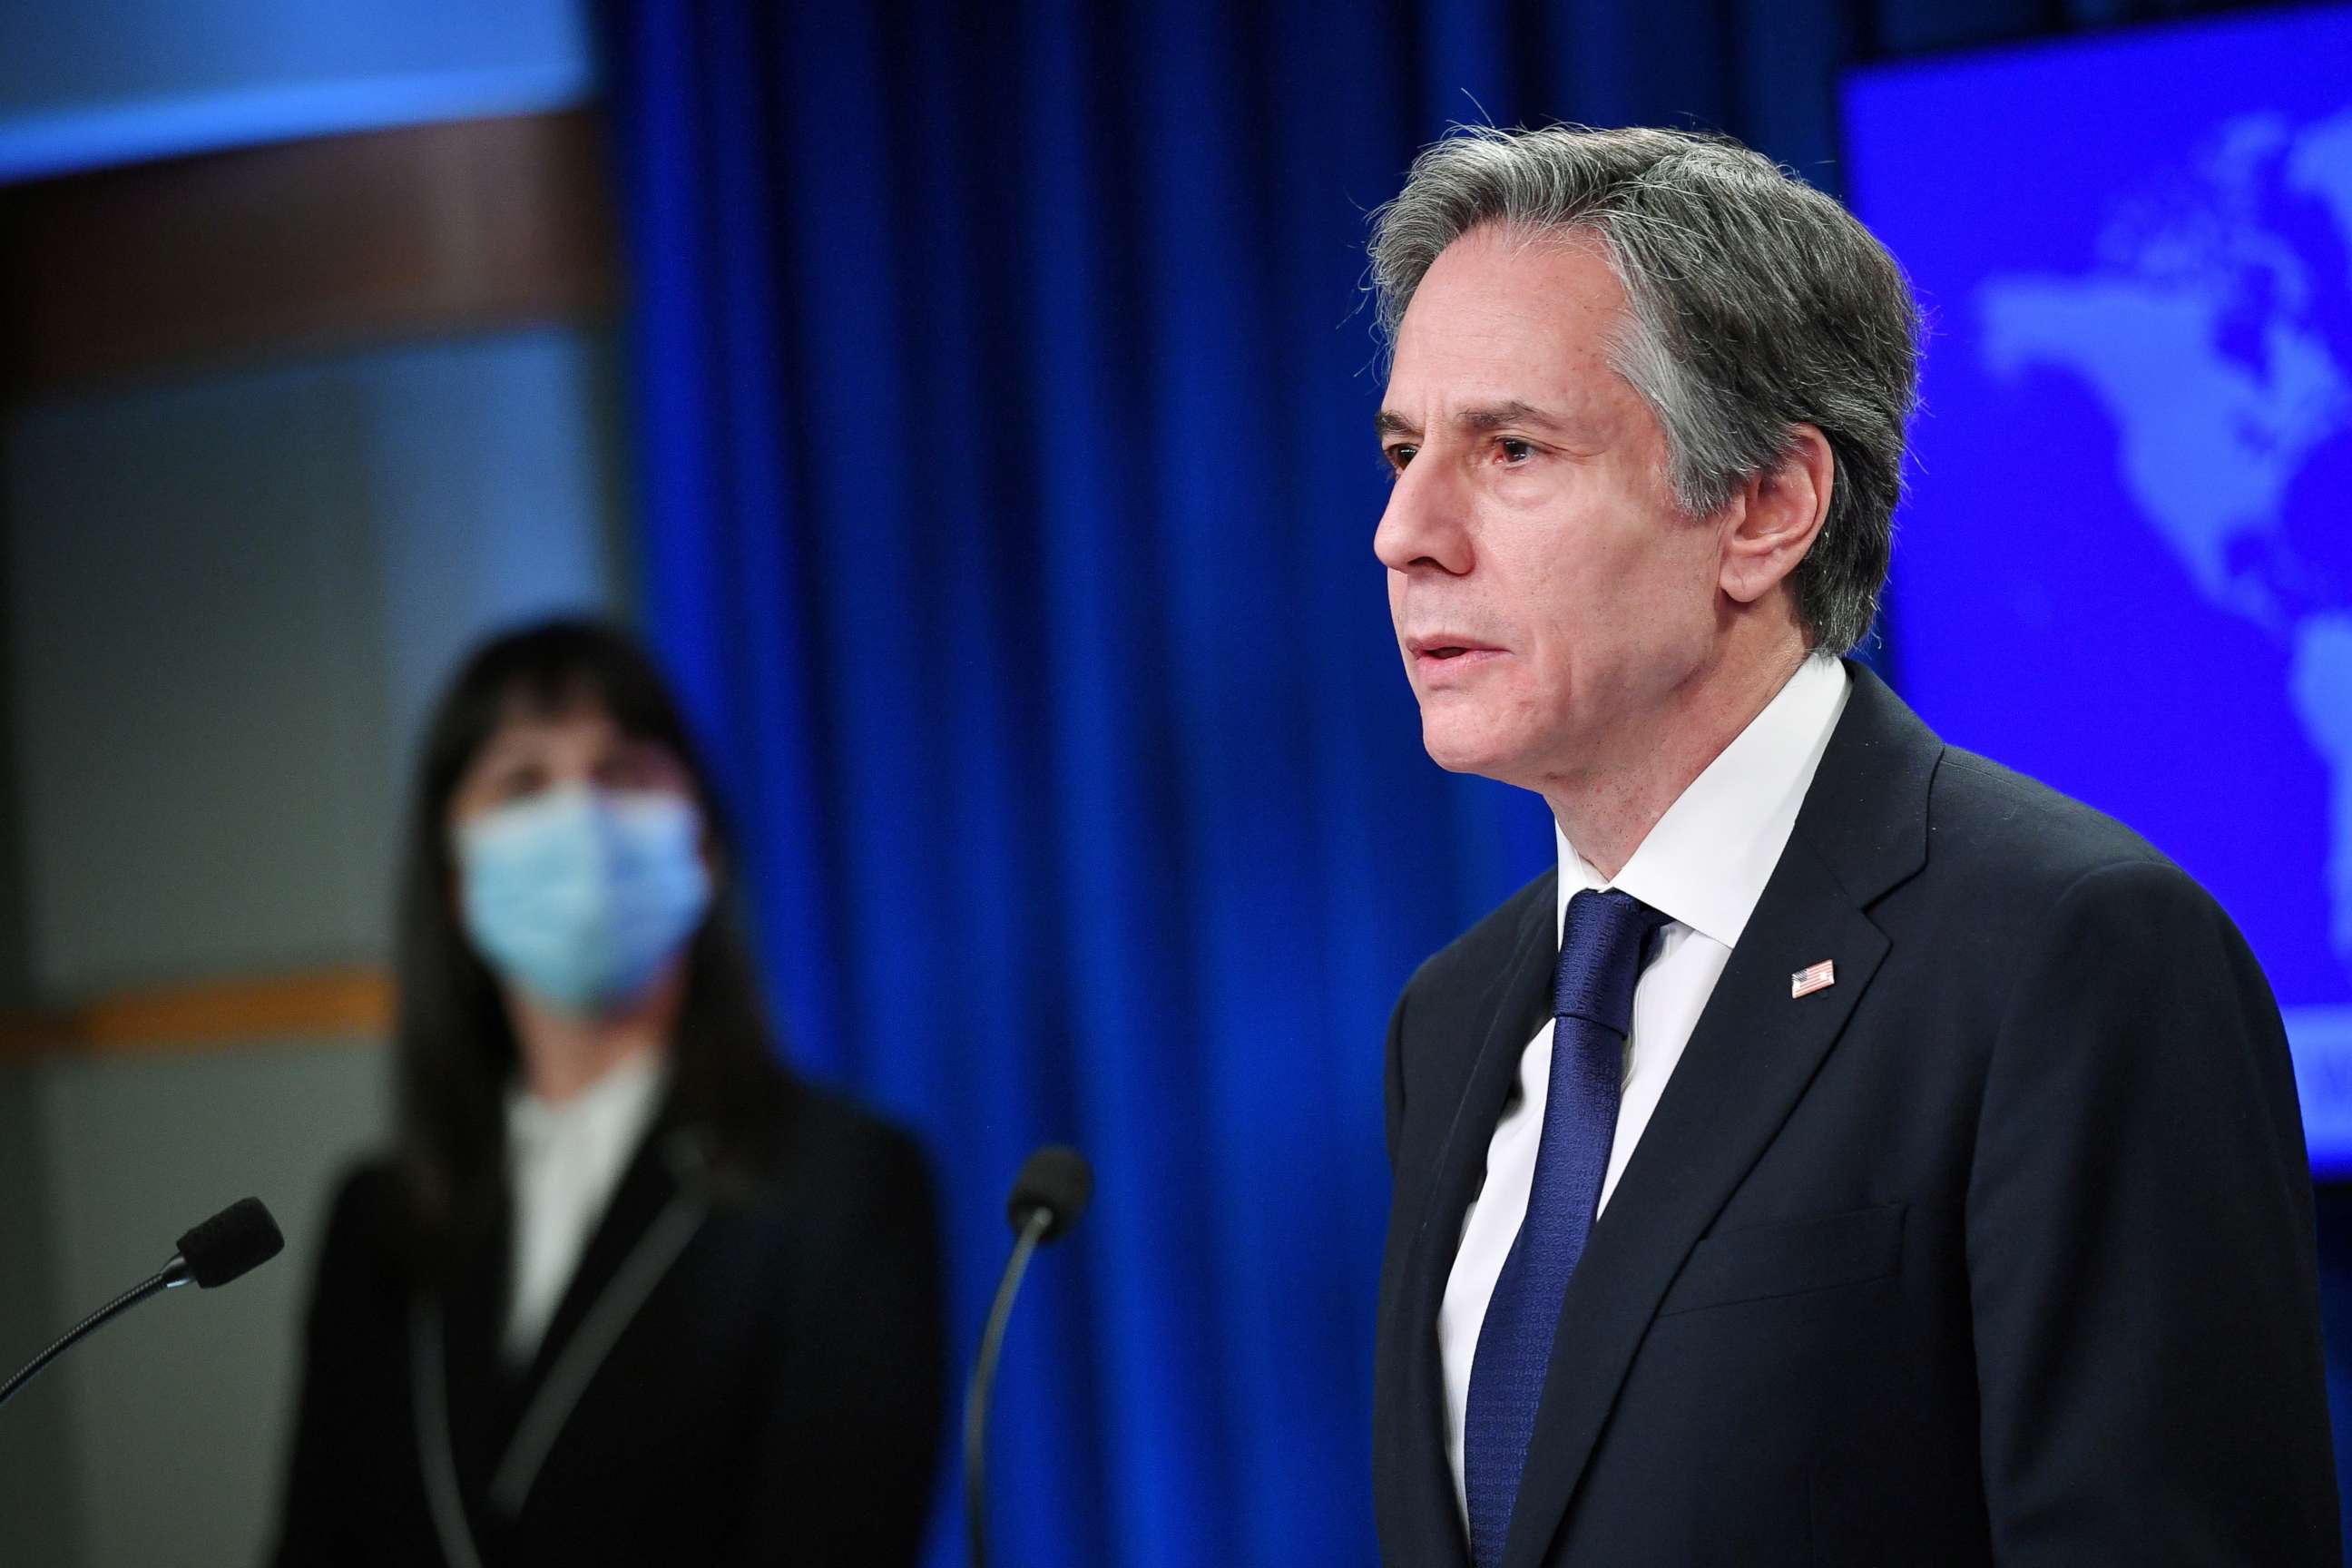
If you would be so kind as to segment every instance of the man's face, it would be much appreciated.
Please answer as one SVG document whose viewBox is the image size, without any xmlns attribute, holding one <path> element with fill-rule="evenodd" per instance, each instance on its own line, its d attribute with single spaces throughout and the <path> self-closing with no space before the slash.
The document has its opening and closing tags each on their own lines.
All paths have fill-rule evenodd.
<svg viewBox="0 0 2352 1568">
<path fill-rule="evenodd" d="M 1644 752 L 1679 691 L 1704 672 L 1717 641 L 1721 531 L 1683 515 L 1672 500 L 1664 433 L 1645 404 L 1609 363 L 1625 295 L 1592 242 L 1559 237 L 1531 241 L 1490 226 L 1454 241 L 1427 271 L 1401 324 L 1380 427 L 1395 485 L 1375 536 L 1375 552 L 1386 567 L 1392 621 L 1423 719 L 1425 749 L 1440 765 L 1532 788 L 1629 766 Z"/>
</svg>

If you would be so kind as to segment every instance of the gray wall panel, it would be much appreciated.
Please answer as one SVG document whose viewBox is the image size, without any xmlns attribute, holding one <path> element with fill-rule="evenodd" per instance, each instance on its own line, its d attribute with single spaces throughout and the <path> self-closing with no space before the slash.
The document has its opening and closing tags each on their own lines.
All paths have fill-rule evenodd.
<svg viewBox="0 0 2352 1568">
<path fill-rule="evenodd" d="M 118 988 L 180 979 L 243 978 L 387 957 L 389 864 L 415 725 L 458 652 L 490 626 L 556 608 L 614 606 L 614 516 L 608 351 L 594 335 L 551 329 L 384 350 L 10 411 L 0 433 L 0 869 L 23 868 L 0 893 L 0 979 L 21 971 L 18 1000 L 57 1006 Z M 252 1563 L 275 1520 L 303 1300 L 335 1168 L 382 1136 L 386 1108 L 381 1049 L 349 1041 L 39 1059 L 1 1067 L 0 1210 L 0 1357 L 14 1362 L 162 1262 L 180 1231 L 234 1197 L 259 1194 L 285 1224 L 289 1255 L 221 1291 L 178 1291 L 100 1333 L 0 1419 L 0 1558 L 66 1568 Z"/>
<path fill-rule="evenodd" d="M 43 1376 L 52 1398 L 71 1407 L 68 1434 L 81 1509 L 82 1561 L 89 1564 L 233 1564 L 257 1562 L 274 1521 L 302 1318 L 334 1173 L 381 1139 L 387 1108 L 382 1050 L 346 1044 L 58 1061 L 43 1075 L 40 1110 L 52 1158 L 58 1265 L 52 1291 L 77 1318 L 164 1264 L 179 1234 L 239 1196 L 261 1195 L 289 1237 L 285 1254 L 243 1279 L 209 1291 L 188 1287 L 151 1301 L 95 1335 Z"/>
</svg>

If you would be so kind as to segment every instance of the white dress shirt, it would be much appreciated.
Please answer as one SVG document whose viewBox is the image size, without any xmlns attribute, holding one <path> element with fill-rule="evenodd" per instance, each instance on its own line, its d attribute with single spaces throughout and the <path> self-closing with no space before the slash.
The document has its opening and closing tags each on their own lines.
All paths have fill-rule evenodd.
<svg viewBox="0 0 2352 1568">
<path fill-rule="evenodd" d="M 514 1211 L 509 1303 L 500 1348 L 510 1365 L 530 1362 L 579 1264 L 583 1253 L 660 1104 L 670 1075 L 668 1056 L 648 1049 L 619 1061 L 582 1092 L 560 1103 L 550 1103 L 519 1086 L 509 1089 L 506 1106 L 508 1168 Z"/>
<path fill-rule="evenodd" d="M 1668 917 L 1635 987 L 1619 1112 L 1599 1204 L 1606 1205 L 1783 849 L 1847 695 L 1847 677 L 1835 658 L 1809 658 L 1772 700 L 1667 809 L 1612 881 L 1601 879 L 1555 827 L 1559 871 L 1555 928 L 1557 942 L 1569 899 L 1580 889 L 1620 889 Z M 1547 1101 L 1554 1025 L 1548 1019 L 1522 1051 L 1515 1095 L 1502 1113 L 1488 1147 L 1485 1183 L 1467 1210 L 1438 1320 L 1446 1405 L 1448 1458 L 1465 1519 L 1464 1440 L 1466 1404 L 1477 1338 L 1498 1278 L 1527 1212 Z"/>
</svg>

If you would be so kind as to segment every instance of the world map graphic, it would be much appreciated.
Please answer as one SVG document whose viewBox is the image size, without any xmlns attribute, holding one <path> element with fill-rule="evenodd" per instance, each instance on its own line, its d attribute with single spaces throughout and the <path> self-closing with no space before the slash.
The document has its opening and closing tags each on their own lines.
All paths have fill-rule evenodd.
<svg viewBox="0 0 2352 1568">
<path fill-rule="evenodd" d="M 2340 460 L 2320 472 L 2314 458 L 2352 433 L 2352 110 L 2300 129 L 2270 113 L 2229 121 L 2176 187 L 2120 202 L 2103 236 L 2103 266 L 2086 275 L 2001 274 L 1979 289 L 1980 353 L 1997 374 L 2048 363 L 2082 378 L 2116 425 L 2119 476 L 2146 523 L 2179 561 L 2200 596 L 2282 642 L 2291 708 L 2328 773 L 2327 945 L 2352 971 L 2352 586 L 2345 569 L 2352 506 Z M 2298 197 L 2317 205 L 2334 228 L 2332 246 L 2300 246 L 2288 214 Z"/>
<path fill-rule="evenodd" d="M 1867 68 L 1847 82 L 1848 196 L 1911 275 L 1927 316 L 1922 387 L 1885 623 L 1885 657 L 1897 688 L 1947 739 L 2042 779 L 2135 827 L 2213 893 L 2248 939 L 2276 995 L 2294 1059 L 2315 1171 L 2352 1178 L 2352 5 L 2144 27 Z"/>
</svg>

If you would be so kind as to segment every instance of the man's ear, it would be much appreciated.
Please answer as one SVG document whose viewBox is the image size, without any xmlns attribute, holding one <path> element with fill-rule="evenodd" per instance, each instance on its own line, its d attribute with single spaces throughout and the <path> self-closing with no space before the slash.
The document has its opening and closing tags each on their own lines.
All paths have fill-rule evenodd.
<svg viewBox="0 0 2352 1568">
<path fill-rule="evenodd" d="M 1734 495 L 1727 510 L 1719 584 L 1726 595 L 1741 605 L 1758 602 L 1790 575 L 1810 551 L 1828 513 L 1835 480 L 1835 457 L 1824 435 L 1811 425 L 1797 425 L 1790 432 L 1786 454 L 1777 466 L 1749 479 Z"/>
</svg>

